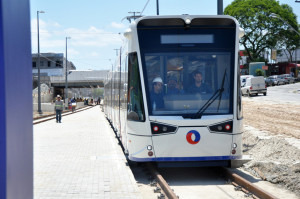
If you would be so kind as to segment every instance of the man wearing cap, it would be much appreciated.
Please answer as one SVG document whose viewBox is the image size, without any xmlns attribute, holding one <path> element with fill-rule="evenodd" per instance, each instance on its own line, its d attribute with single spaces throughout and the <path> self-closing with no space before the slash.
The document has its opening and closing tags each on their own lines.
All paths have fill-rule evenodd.
<svg viewBox="0 0 300 199">
<path fill-rule="evenodd" d="M 61 100 L 61 96 L 59 95 L 57 95 L 57 100 L 55 102 L 55 107 L 54 107 L 56 114 L 56 122 L 59 123 L 57 122 L 61 123 L 61 114 L 63 110 L 63 101 Z"/>
<path fill-rule="evenodd" d="M 201 93 L 199 94 L 204 93 L 211 93 L 212 91 L 210 87 L 203 82 L 202 81 L 202 73 L 200 71 L 196 71 L 193 76 L 194 78 L 194 83 L 187 89 L 188 93 L 192 93 L 194 94 Z"/>
<path fill-rule="evenodd" d="M 163 94 L 163 82 L 161 78 L 162 77 L 157 77 L 153 79 L 152 84 L 152 90 L 150 94 L 151 103 L 152 107 L 152 110 L 160 109 L 164 107 Z"/>
</svg>

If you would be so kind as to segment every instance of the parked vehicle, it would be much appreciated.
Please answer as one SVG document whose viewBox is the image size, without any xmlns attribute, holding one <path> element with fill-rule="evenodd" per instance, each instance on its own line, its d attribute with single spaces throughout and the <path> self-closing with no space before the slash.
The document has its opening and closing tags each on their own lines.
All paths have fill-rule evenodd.
<svg viewBox="0 0 300 199">
<path fill-rule="evenodd" d="M 253 75 L 244 75 L 240 76 L 241 87 L 243 87 L 244 84 L 245 86 L 246 80 L 247 78 L 254 77 Z"/>
<path fill-rule="evenodd" d="M 270 77 L 266 78 L 266 85 L 268 86 L 272 86 L 285 84 L 285 80 L 284 80 L 279 77 L 277 76 L 279 75 L 274 75 L 272 76 L 268 76 Z"/>
<path fill-rule="evenodd" d="M 277 76 L 281 79 L 283 79 L 281 80 L 285 83 L 283 84 L 288 84 L 290 82 L 286 79 L 285 79 L 283 75 L 282 75 Z"/>
<path fill-rule="evenodd" d="M 245 85 L 241 88 L 242 94 L 242 95 L 246 95 L 251 96 L 254 94 L 257 95 L 260 93 L 264 94 L 265 96 L 267 93 L 267 87 L 265 83 L 264 77 L 260 76 L 259 77 L 255 77 L 247 78 L 246 81 Z"/>
<path fill-rule="evenodd" d="M 284 79 L 287 84 L 294 83 L 295 83 L 295 78 L 293 77 L 289 74 L 283 74 L 282 73 L 281 78 Z"/>
</svg>

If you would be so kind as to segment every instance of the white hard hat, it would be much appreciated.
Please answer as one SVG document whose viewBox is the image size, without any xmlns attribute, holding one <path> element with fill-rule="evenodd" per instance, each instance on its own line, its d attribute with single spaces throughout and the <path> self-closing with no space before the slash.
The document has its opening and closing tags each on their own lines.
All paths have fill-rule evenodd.
<svg viewBox="0 0 300 199">
<path fill-rule="evenodd" d="M 159 82 L 162 83 L 164 82 L 162 80 L 161 77 L 156 77 L 155 79 L 154 77 L 153 83 Z"/>
<path fill-rule="evenodd" d="M 59 95 L 57 95 L 57 98 L 61 98 L 61 96 Z"/>
</svg>

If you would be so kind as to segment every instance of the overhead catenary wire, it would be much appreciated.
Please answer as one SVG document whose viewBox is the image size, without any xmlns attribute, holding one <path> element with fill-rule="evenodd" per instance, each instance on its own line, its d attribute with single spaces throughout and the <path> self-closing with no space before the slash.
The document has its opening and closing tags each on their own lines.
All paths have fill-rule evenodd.
<svg viewBox="0 0 300 199">
<path fill-rule="evenodd" d="M 147 1 L 143 9 L 140 14 L 141 16 L 147 6 L 150 0 L 147 0 Z"/>
</svg>

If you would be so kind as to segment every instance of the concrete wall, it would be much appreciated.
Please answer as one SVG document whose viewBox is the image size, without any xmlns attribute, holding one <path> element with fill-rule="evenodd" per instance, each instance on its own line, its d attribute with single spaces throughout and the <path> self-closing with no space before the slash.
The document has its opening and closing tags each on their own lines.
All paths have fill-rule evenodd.
<svg viewBox="0 0 300 199">
<path fill-rule="evenodd" d="M 49 94 L 41 94 L 41 103 L 50 103 L 53 99 L 53 94 L 51 93 Z M 33 103 L 38 103 L 38 94 L 33 94 Z"/>
</svg>

